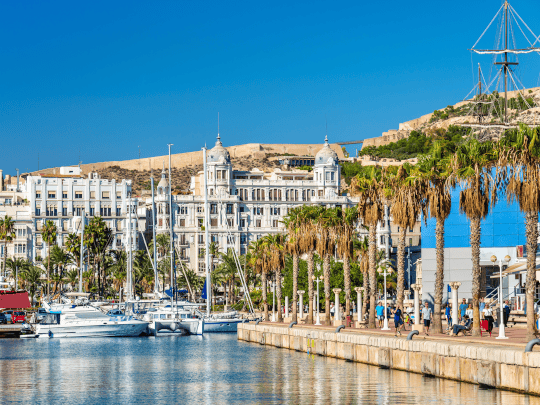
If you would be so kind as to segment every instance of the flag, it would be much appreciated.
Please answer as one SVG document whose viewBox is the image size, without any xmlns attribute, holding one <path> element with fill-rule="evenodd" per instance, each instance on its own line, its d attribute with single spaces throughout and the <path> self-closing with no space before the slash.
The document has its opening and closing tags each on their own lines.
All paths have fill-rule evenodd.
<svg viewBox="0 0 540 405">
<path fill-rule="evenodd" d="M 205 278 L 204 286 L 203 286 L 201 298 L 203 299 L 207 299 L 207 285 L 206 280 Z"/>
</svg>

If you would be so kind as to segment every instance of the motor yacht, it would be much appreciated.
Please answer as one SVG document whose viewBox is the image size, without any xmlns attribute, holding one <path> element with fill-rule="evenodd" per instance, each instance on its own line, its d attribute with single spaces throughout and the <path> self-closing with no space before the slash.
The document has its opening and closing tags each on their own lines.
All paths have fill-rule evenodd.
<svg viewBox="0 0 540 405">
<path fill-rule="evenodd" d="M 94 337 L 103 336 L 110 337 L 114 336 L 119 337 L 129 337 L 138 336 L 144 333 L 148 327 L 148 322 L 143 321 L 132 316 L 116 316 L 112 317 L 107 315 L 97 308 L 89 305 L 78 305 L 80 306 L 64 307 L 60 311 L 51 310 L 46 314 L 41 322 L 35 326 L 36 335 L 43 337 Z"/>
</svg>

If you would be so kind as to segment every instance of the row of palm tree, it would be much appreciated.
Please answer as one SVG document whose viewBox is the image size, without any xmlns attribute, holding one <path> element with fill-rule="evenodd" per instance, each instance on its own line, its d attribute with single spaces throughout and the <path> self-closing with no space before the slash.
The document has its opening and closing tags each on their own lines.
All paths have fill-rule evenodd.
<svg viewBox="0 0 540 405">
<path fill-rule="evenodd" d="M 459 209 L 470 220 L 470 241 L 472 256 L 473 336 L 480 336 L 480 322 L 479 306 L 481 287 L 480 246 L 481 232 L 481 222 L 488 214 L 490 209 L 505 192 L 508 202 L 517 201 L 525 216 L 527 244 L 527 279 L 526 298 L 528 308 L 533 308 L 536 282 L 535 271 L 538 233 L 537 228 L 540 205 L 540 145 L 537 129 L 521 125 L 518 129 L 510 130 L 497 142 L 480 142 L 474 138 L 464 139 L 462 143 L 451 148 L 437 140 L 430 154 L 419 158 L 419 162 L 412 167 L 407 164 L 397 167 L 380 168 L 376 167 L 365 168 L 352 180 L 352 193 L 360 198 L 359 215 L 363 222 L 370 227 L 369 242 L 369 267 L 370 277 L 375 271 L 375 264 L 371 260 L 375 253 L 375 226 L 382 218 L 385 206 L 389 206 L 395 223 L 400 226 L 397 263 L 398 271 L 398 303 L 402 304 L 403 290 L 403 265 L 404 237 L 407 229 L 413 225 L 422 213 L 436 220 L 436 269 L 434 321 L 433 332 L 442 332 L 442 324 L 440 316 L 444 287 L 444 224 L 451 211 L 451 190 L 460 185 Z M 533 310 L 527 312 L 527 336 L 532 339 L 536 333 Z M 369 326 L 374 326 L 374 313 L 371 305 Z M 370 299 L 374 300 L 374 291 L 370 287 Z"/>
</svg>

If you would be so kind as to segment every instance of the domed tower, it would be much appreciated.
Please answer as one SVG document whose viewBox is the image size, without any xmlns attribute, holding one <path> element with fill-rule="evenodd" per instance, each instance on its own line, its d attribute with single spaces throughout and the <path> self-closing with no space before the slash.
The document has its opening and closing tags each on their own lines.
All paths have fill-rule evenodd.
<svg viewBox="0 0 540 405">
<path fill-rule="evenodd" d="M 169 229 L 169 194 L 170 188 L 169 184 L 164 167 L 163 167 L 161 179 L 157 186 L 156 205 L 157 215 L 156 213 L 157 225 L 157 232 L 163 232 Z"/>
<path fill-rule="evenodd" d="M 314 175 L 314 181 L 316 182 L 318 190 L 318 196 L 323 196 L 327 198 L 331 198 L 339 195 L 340 181 L 340 167 L 337 153 L 331 149 L 328 142 L 328 138 L 326 135 L 324 146 L 315 156 Z"/>
<path fill-rule="evenodd" d="M 232 182 L 232 166 L 228 150 L 223 146 L 218 132 L 217 140 L 215 146 L 207 152 L 208 192 L 209 195 L 217 195 L 221 193 L 230 194 Z"/>
</svg>

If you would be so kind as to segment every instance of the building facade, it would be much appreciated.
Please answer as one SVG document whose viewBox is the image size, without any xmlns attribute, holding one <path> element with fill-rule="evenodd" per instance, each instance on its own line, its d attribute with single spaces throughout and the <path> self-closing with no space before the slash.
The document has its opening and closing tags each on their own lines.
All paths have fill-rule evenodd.
<svg viewBox="0 0 540 405">
<path fill-rule="evenodd" d="M 246 254 L 250 242 L 258 239 L 265 235 L 285 232 L 283 220 L 290 209 L 307 204 L 317 205 L 350 207 L 358 203 L 349 197 L 340 195 L 340 186 L 341 176 L 338 156 L 330 147 L 327 140 L 314 158 L 313 171 L 275 169 L 271 172 L 263 172 L 256 169 L 249 171 L 233 170 L 229 153 L 223 146 L 219 137 L 214 148 L 207 151 L 207 181 L 210 216 L 209 233 L 211 241 L 218 244 L 220 251 L 224 252 L 231 247 L 241 254 Z M 175 246 L 180 259 L 200 275 L 205 273 L 204 249 L 205 245 L 204 218 L 204 172 L 200 172 L 191 178 L 190 190 L 192 195 L 173 195 L 173 207 Z M 160 233 L 168 233 L 170 229 L 169 185 L 165 171 L 157 187 L 156 204 L 156 230 Z"/>
</svg>

